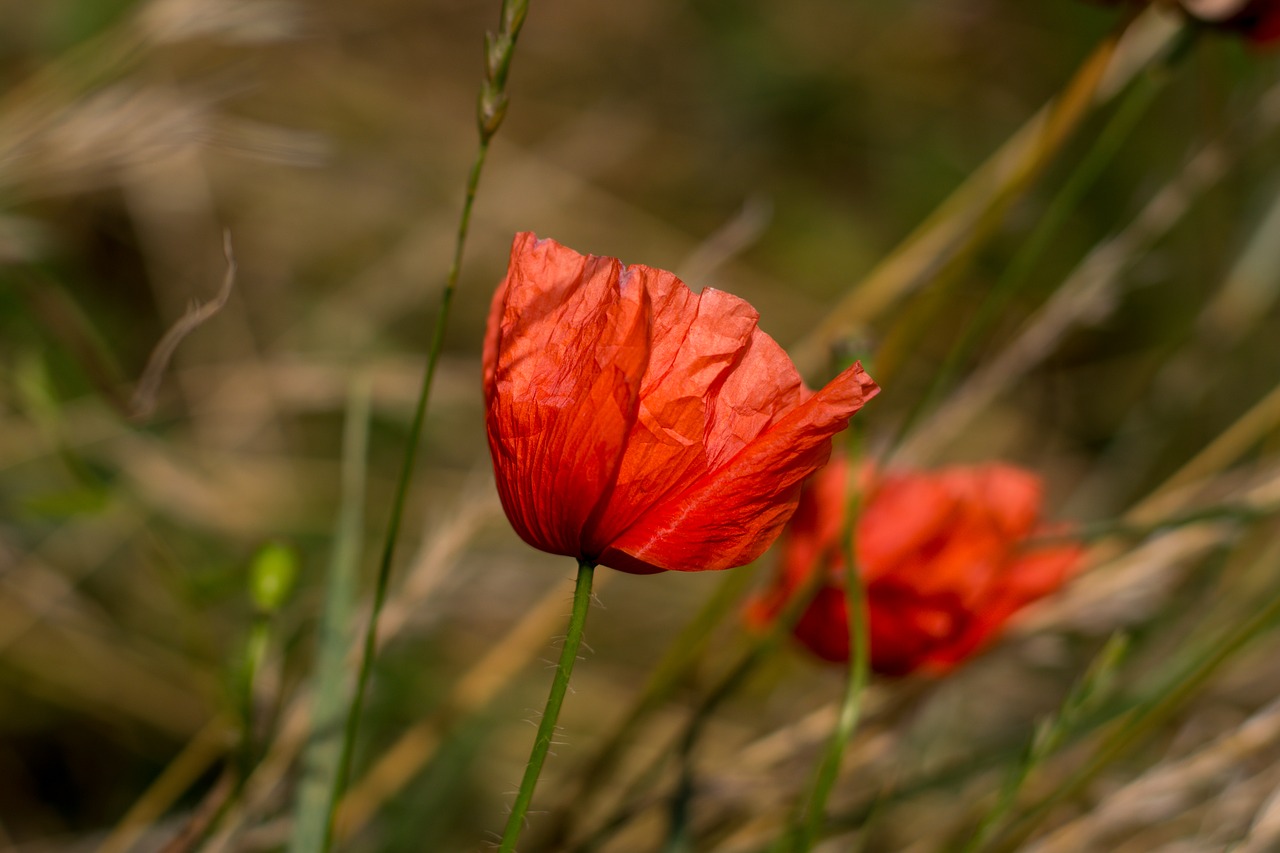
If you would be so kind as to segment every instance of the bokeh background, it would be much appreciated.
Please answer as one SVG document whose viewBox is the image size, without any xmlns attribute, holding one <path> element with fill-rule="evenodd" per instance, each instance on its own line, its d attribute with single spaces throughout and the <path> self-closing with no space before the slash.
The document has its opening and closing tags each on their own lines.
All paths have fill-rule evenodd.
<svg viewBox="0 0 1280 853">
<path fill-rule="evenodd" d="M 276 850 L 286 844 L 298 781 L 296 703 L 309 690 L 340 502 L 343 419 L 369 402 L 359 580 L 347 607 L 358 622 L 382 538 L 474 152 L 484 32 L 497 26 L 497 3 L 297 0 L 0 0 L 0 851 L 159 850 L 198 814 L 236 754 L 237 682 L 254 631 L 269 626 L 254 690 L 255 762 L 279 772 L 250 784 L 193 849 Z M 693 287 L 716 286 L 747 298 L 783 346 L 805 341 L 841 300 L 1072 78 L 1125 14 L 1077 0 L 968 0 L 629 3 L 542 0 L 533 4 L 512 65 L 509 114 L 490 151 L 418 465 L 354 777 L 384 764 L 392 781 L 345 844 L 349 850 L 476 850 L 499 826 L 525 757 L 574 566 L 524 547 L 504 521 L 491 485 L 478 385 L 484 316 L 514 232 L 529 229 L 581 250 L 678 271 Z M 1204 464 L 1188 509 L 1241 499 L 1277 483 L 1276 402 L 1258 412 L 1280 376 L 1280 163 L 1277 54 L 1206 32 L 1079 120 L 1071 137 L 968 247 L 837 342 L 866 360 L 885 392 L 860 415 L 868 450 L 920 465 L 1003 458 L 1043 473 L 1050 516 L 1089 524 L 1117 519 L 1235 428 L 1243 446 Z M 1132 649 L 1100 707 L 1033 779 L 1033 800 L 1097 754 L 1097 737 L 1275 592 L 1277 520 L 1265 514 L 1118 545 L 1095 563 L 1139 566 L 1037 613 L 998 648 L 946 680 L 877 685 L 833 807 L 873 850 L 944 850 L 980 817 L 1041 716 L 1053 712 L 1111 633 L 1127 630 Z M 784 812 L 819 751 L 844 674 L 786 647 L 758 666 L 708 724 L 699 748 L 701 849 L 758 849 L 770 836 L 751 819 Z M 656 661 L 723 577 L 605 573 L 562 724 L 565 736 L 542 781 L 529 850 L 603 734 L 625 714 Z M 1047 825 L 1071 826 L 1106 797 L 1216 745 L 1276 698 L 1278 647 L 1268 625 L 1055 810 Z M 1042 849 L 1213 850 L 1251 835 L 1279 782 L 1280 731 L 1266 730 L 1201 776 L 1175 776 L 1163 810 L 1131 807 L 1083 846 Z M 1091 283 L 1045 351 L 953 430 L 928 419 L 948 393 L 1002 356 L 1044 306 L 1082 276 Z M 732 614 L 649 727 L 626 742 L 636 768 L 660 752 L 747 639 Z M 249 566 L 272 541 L 297 555 L 297 588 L 271 617 L 254 613 Z M 930 397 L 943 365 L 1040 223 L 1061 216 L 1020 281 Z M 671 780 L 657 780 L 602 850 L 659 850 Z M 226 304 L 180 342 L 153 389 L 142 383 L 152 351 L 193 302 L 218 303 Z M 229 233 L 237 270 L 227 293 L 223 233 Z M 819 358 L 801 366 L 818 383 L 831 367 Z M 1093 177 L 1068 205 L 1061 198 L 1089 168 Z"/>
</svg>

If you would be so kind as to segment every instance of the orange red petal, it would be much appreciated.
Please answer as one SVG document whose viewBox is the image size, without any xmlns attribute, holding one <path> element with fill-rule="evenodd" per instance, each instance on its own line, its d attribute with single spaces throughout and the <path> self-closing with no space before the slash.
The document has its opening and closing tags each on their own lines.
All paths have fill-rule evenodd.
<svg viewBox="0 0 1280 853">
<path fill-rule="evenodd" d="M 758 314 L 744 300 L 713 289 L 695 294 L 670 272 L 577 253 L 553 241 L 525 233 L 516 236 L 507 277 L 494 295 L 484 349 L 486 424 L 500 497 L 514 528 L 534 547 L 634 572 L 719 570 L 749 562 L 770 544 L 795 509 L 801 481 L 827 461 L 831 437 L 879 388 L 855 365 L 815 395 L 807 390 L 783 350 L 758 327 Z"/>
<path fill-rule="evenodd" d="M 1075 543 L 1030 548 L 1028 540 L 1044 531 L 1040 523 L 1041 485 L 1038 476 L 1006 464 L 870 475 L 855 533 L 855 549 L 866 592 L 870 658 L 873 670 L 896 676 L 920 669 L 941 673 L 968 658 L 994 638 L 1013 615 L 1028 604 L 1058 589 L 1078 567 L 1084 550 Z M 809 484 L 785 537 L 780 571 L 772 587 L 749 607 L 748 622 L 758 625 L 773 619 L 814 572 L 822 573 L 817 592 L 796 623 L 793 634 L 820 658 L 836 661 L 848 660 L 848 617 L 845 601 L 841 539 L 845 516 L 848 464 L 838 458 Z"/>
</svg>

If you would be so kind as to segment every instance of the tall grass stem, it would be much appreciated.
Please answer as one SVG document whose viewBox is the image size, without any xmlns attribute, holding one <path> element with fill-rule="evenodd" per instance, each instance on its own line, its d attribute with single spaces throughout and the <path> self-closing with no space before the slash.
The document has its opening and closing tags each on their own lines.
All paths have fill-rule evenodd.
<svg viewBox="0 0 1280 853">
<path fill-rule="evenodd" d="M 861 502 L 856 472 L 851 464 L 842 544 L 845 565 L 844 570 L 845 601 L 848 615 L 849 669 L 845 692 L 837 720 L 825 754 L 814 777 L 810 794 L 802 812 L 798 850 L 807 853 L 818 840 L 823 827 L 827 801 L 838 777 L 846 746 L 856 730 L 861 713 L 862 701 L 869 679 L 869 636 L 866 592 L 856 559 L 856 528 Z M 855 444 L 858 431 L 852 430 L 850 443 Z M 851 454 L 851 460 L 856 460 L 856 454 Z"/>
<path fill-rule="evenodd" d="M 1051 202 L 1045 214 L 1020 247 L 979 306 L 973 319 L 968 323 L 934 375 L 928 391 L 920 397 L 908 415 L 898 433 L 899 441 L 926 411 L 930 409 L 951 383 L 963 363 L 1028 279 L 1045 252 L 1121 148 L 1162 87 L 1167 75 L 1148 72 L 1138 77 L 1083 159 Z"/>
<path fill-rule="evenodd" d="M 472 170 L 459 235 L 459 247 L 444 293 L 433 336 L 428 363 L 411 426 L 393 500 L 390 520 L 379 563 L 369 618 L 364 632 L 355 688 L 347 718 L 332 802 L 340 801 L 349 781 L 351 764 L 368 682 L 378 643 L 377 630 L 378 619 L 385 604 L 410 482 L 412 478 L 432 384 L 452 303 L 461 248 L 465 235 L 476 184 L 487 146 L 483 145 Z M 329 831 L 322 850 L 327 851 L 331 848 L 333 817 L 331 813 Z"/>
<path fill-rule="evenodd" d="M 477 109 L 479 144 L 468 178 L 451 263 L 437 316 L 425 369 L 394 494 L 390 518 L 378 569 L 368 624 L 365 630 L 355 687 L 347 719 L 332 802 L 340 802 L 349 780 L 353 753 L 373 659 L 376 655 L 378 618 L 385 603 L 409 487 L 412 478 L 431 391 L 449 321 L 476 195 L 491 141 L 505 116 L 507 101 L 505 85 L 514 49 L 528 9 L 528 0 L 504 0 L 501 8 L 499 32 L 485 37 L 485 74 Z M 336 809 L 331 812 L 323 850 L 328 851 L 332 845 Z"/>
<path fill-rule="evenodd" d="M 347 663 L 356 609 L 360 555 L 363 541 L 365 494 L 371 387 L 367 380 L 359 380 L 350 391 L 343 441 L 341 500 L 330 557 L 312 689 L 311 732 L 302 759 L 303 771 L 296 795 L 294 819 L 288 853 L 302 853 L 330 846 L 333 818 L 340 793 L 339 778 L 342 735 L 352 687 Z"/>
</svg>

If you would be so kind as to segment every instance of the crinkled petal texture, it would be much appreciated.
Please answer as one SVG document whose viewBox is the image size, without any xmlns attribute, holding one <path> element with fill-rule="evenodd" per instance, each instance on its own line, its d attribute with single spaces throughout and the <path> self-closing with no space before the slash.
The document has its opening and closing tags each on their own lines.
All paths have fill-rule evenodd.
<svg viewBox="0 0 1280 853">
<path fill-rule="evenodd" d="M 1008 465 L 987 465 L 881 476 L 868 474 L 864 508 L 856 526 L 856 552 L 867 595 L 871 664 L 877 672 L 898 676 L 922 668 L 939 674 L 962 662 L 991 640 L 1018 610 L 1059 588 L 1079 566 L 1084 551 L 1077 543 L 1028 549 L 1025 540 L 1044 531 L 1040 524 L 1041 484 L 1035 475 Z M 759 624 L 774 618 L 814 571 L 825 573 L 816 592 L 795 626 L 794 634 L 819 657 L 835 661 L 848 660 L 848 620 L 843 583 L 844 564 L 840 543 L 844 516 L 847 465 L 839 459 L 820 473 L 806 490 L 786 538 L 779 576 L 773 587 L 750 606 L 747 621 Z"/>
<path fill-rule="evenodd" d="M 797 507 L 801 482 L 827 461 L 832 435 L 879 389 L 857 364 L 815 394 L 806 389 L 784 351 L 757 326 L 758 314 L 744 300 L 710 288 L 697 295 L 669 272 L 580 253 L 524 232 L 515 237 L 508 274 L 493 298 L 484 351 L 486 425 L 501 500 L 514 529 L 533 547 L 637 573 L 725 569 L 752 561 L 770 545 Z"/>
</svg>

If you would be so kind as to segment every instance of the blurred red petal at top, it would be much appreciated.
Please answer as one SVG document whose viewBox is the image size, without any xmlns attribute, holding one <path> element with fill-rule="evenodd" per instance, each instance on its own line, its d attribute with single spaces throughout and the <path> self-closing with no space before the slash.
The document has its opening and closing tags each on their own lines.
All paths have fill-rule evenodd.
<svg viewBox="0 0 1280 853">
<path fill-rule="evenodd" d="M 1269 45 L 1280 42 L 1280 0 L 1175 0 L 1171 0 L 1166 4 L 1178 7 L 1193 21 L 1208 27 L 1239 33 L 1257 45 Z M 1153 0 L 1094 0 L 1108 5 L 1146 6 Z"/>
<path fill-rule="evenodd" d="M 726 569 L 752 561 L 770 545 L 797 507 L 801 482 L 828 460 L 832 438 L 879 388 L 857 364 L 816 393 L 807 390 L 785 352 L 757 326 L 759 314 L 744 300 L 710 288 L 697 295 L 670 272 L 577 252 L 526 232 L 515 236 L 508 273 L 493 298 L 484 348 L 484 389 L 487 431 L 502 506 L 518 534 L 533 547 L 635 573 Z"/>
<path fill-rule="evenodd" d="M 855 551 L 866 590 L 870 663 L 876 672 L 898 676 L 920 669 L 941 674 L 965 660 L 991 640 L 1018 610 L 1058 589 L 1078 567 L 1084 550 L 1077 542 L 1030 548 L 1027 540 L 1046 531 L 1040 522 L 1041 482 L 1033 473 L 1007 465 L 996 464 L 926 472 L 866 473 L 862 511 L 855 529 Z M 845 515 L 848 463 L 838 458 L 812 480 L 785 535 L 779 572 L 773 586 L 749 606 L 747 620 L 760 626 L 773 620 L 815 571 L 823 573 L 815 593 L 794 627 L 794 635 L 819 657 L 836 662 L 848 660 L 848 620 L 843 583 L 844 563 L 841 539 Z"/>
</svg>

